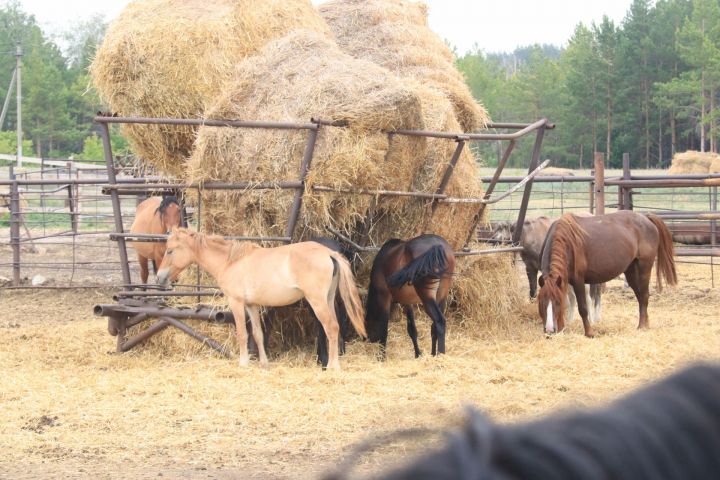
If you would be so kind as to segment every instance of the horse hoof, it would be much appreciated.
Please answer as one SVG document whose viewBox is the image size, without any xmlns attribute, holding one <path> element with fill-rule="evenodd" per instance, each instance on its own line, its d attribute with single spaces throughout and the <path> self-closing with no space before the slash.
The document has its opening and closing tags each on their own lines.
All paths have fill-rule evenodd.
<svg viewBox="0 0 720 480">
<path fill-rule="evenodd" d="M 586 332 L 585 335 L 587 338 L 595 338 L 595 336 L 596 336 L 594 332 Z"/>
</svg>

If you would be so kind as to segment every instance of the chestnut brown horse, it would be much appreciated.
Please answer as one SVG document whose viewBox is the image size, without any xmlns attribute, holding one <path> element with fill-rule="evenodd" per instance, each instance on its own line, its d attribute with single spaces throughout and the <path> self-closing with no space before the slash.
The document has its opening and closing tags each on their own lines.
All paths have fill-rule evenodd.
<svg viewBox="0 0 720 480">
<path fill-rule="evenodd" d="M 249 313 L 253 337 L 257 346 L 261 366 L 266 367 L 268 362 L 265 350 L 260 315 L 260 306 L 284 306 L 297 302 L 303 298 L 307 300 L 327 335 L 329 355 L 328 368 L 339 369 L 338 346 L 339 328 L 334 306 L 336 291 L 339 291 L 351 322 L 360 336 L 365 336 L 362 307 L 358 291 L 349 263 L 342 255 L 314 242 L 303 242 L 272 248 L 263 248 L 253 243 L 228 241 L 219 236 L 202 234 L 190 229 L 174 228 L 167 240 L 167 249 L 158 272 L 158 283 L 166 286 L 171 278 L 192 264 L 197 264 L 214 278 L 228 300 L 235 319 L 240 364 L 244 366 L 249 363 L 245 314 Z"/>
<path fill-rule="evenodd" d="M 155 196 L 146 199 L 138 205 L 134 222 L 131 227 L 130 233 L 141 234 L 168 234 L 172 228 L 181 226 L 182 209 L 176 197 L 172 196 L 161 197 Z M 165 253 L 166 246 L 165 242 L 131 242 L 132 247 L 137 251 L 142 283 L 146 285 L 149 274 L 148 261 L 152 261 L 155 274 L 158 266 L 162 260 Z"/>
<path fill-rule="evenodd" d="M 407 331 L 412 340 L 416 358 L 420 356 L 413 310 L 413 304 L 422 304 L 425 311 L 431 318 L 432 355 L 445 352 L 445 341 L 446 321 L 443 311 L 448 292 L 452 282 L 455 260 L 452 248 L 444 238 L 430 234 L 424 234 L 407 241 L 396 239 L 388 240 L 381 248 L 373 262 L 367 300 L 365 321 L 369 341 L 381 343 L 381 355 L 384 359 L 388 330 L 388 323 L 394 305 L 398 303 L 403 306 L 407 319 Z"/>
<path fill-rule="evenodd" d="M 662 289 L 661 276 L 670 285 L 677 285 L 677 278 L 673 256 L 674 250 L 670 231 L 660 218 L 651 214 L 645 215 L 630 211 L 620 211 L 615 213 L 584 218 L 566 214 L 552 225 L 548 234 L 542 258 L 540 283 L 541 287 L 538 297 L 538 306 L 547 334 L 562 331 L 565 323 L 565 305 L 568 289 L 572 288 L 576 294 L 578 310 L 582 318 L 586 337 L 593 337 L 594 333 L 588 320 L 588 308 L 585 295 L 585 283 L 598 284 L 606 282 L 624 273 L 629 286 L 633 289 L 639 305 L 639 328 L 649 327 L 647 310 L 649 298 L 649 286 L 652 268 L 657 259 L 657 288 Z"/>
</svg>

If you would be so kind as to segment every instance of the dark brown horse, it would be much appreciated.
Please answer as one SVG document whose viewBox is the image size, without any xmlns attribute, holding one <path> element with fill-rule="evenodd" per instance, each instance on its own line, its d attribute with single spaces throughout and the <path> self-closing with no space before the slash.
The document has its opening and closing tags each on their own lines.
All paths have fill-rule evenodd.
<svg viewBox="0 0 720 480">
<path fill-rule="evenodd" d="M 381 354 L 384 358 L 388 332 L 388 323 L 394 304 L 398 303 L 402 305 L 407 317 L 407 331 L 412 340 L 416 359 L 421 354 L 418 344 L 413 309 L 413 304 L 422 304 L 425 311 L 431 318 L 432 355 L 445 352 L 445 342 L 446 320 L 443 312 L 454 270 L 455 260 L 452 248 L 444 238 L 430 234 L 424 234 L 407 241 L 396 239 L 389 240 L 382 246 L 373 263 L 367 301 L 365 322 L 369 341 L 381 343 Z"/>
<path fill-rule="evenodd" d="M 639 328 L 649 327 L 647 310 L 649 295 L 649 285 L 653 263 L 657 260 L 657 288 L 662 289 L 661 276 L 670 285 L 678 284 L 673 255 L 674 250 L 670 231 L 660 218 L 651 214 L 645 215 L 630 211 L 621 211 L 615 213 L 585 218 L 566 214 L 551 226 L 543 251 L 538 306 L 547 334 L 562 331 L 565 323 L 565 310 L 568 288 L 572 288 L 576 295 L 579 312 L 582 318 L 586 337 L 593 337 L 594 333 L 588 320 L 588 308 L 585 295 L 585 284 L 599 284 L 609 281 L 624 272 L 627 282 L 634 292 L 639 304 Z"/>
</svg>

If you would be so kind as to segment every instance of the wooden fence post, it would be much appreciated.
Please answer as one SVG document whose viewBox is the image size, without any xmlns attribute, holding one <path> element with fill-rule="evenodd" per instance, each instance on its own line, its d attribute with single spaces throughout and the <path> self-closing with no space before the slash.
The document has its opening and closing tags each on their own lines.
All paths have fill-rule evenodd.
<svg viewBox="0 0 720 480">
<path fill-rule="evenodd" d="M 622 187 L 621 191 L 622 193 L 622 208 L 625 210 L 633 210 L 632 197 L 632 189 L 629 187 Z M 624 152 L 623 157 L 623 180 L 631 180 L 630 161 L 629 154 Z"/>
<path fill-rule="evenodd" d="M 604 215 L 605 198 L 604 185 L 604 154 L 601 152 L 595 152 L 594 159 L 594 173 L 595 179 L 594 183 L 595 201 L 595 215 Z"/>
</svg>

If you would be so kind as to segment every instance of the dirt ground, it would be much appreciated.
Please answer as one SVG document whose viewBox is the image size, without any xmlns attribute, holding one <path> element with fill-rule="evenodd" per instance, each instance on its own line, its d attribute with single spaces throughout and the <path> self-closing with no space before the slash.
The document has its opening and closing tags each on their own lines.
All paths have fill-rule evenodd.
<svg viewBox="0 0 720 480">
<path fill-rule="evenodd" d="M 415 426 L 445 426 L 461 417 L 462 405 L 475 404 L 501 422 L 512 422 L 573 408 L 603 404 L 621 394 L 697 360 L 720 360 L 720 284 L 712 288 L 709 266 L 679 265 L 680 287 L 659 293 L 654 288 L 650 305 L 651 329 L 637 332 L 637 303 L 621 281 L 612 281 L 603 299 L 603 318 L 597 328 L 598 338 L 586 340 L 577 321 L 564 333 L 546 340 L 533 303 L 522 304 L 517 315 L 486 329 L 456 321 L 449 323 L 447 356 L 414 358 L 402 322 L 393 322 L 387 361 L 377 362 L 374 347 L 358 341 L 349 346 L 341 373 L 323 372 L 315 366 L 311 351 L 296 351 L 273 356 L 269 370 L 261 370 L 255 361 L 247 369 L 209 352 L 164 351 L 153 346 L 118 355 L 114 351 L 115 339 L 107 334 L 105 320 L 91 315 L 94 303 L 111 303 L 110 290 L 28 291 L 0 290 L 0 478 L 279 478 L 314 478 L 350 452 L 350 445 L 378 433 Z M 362 469 L 376 471 L 386 465 L 388 456 L 409 457 L 415 448 L 411 443 L 396 442 L 358 460 Z M 429 350 L 429 321 L 420 317 L 421 349 Z M 523 272 L 518 270 L 517 282 L 525 282 Z"/>
</svg>

